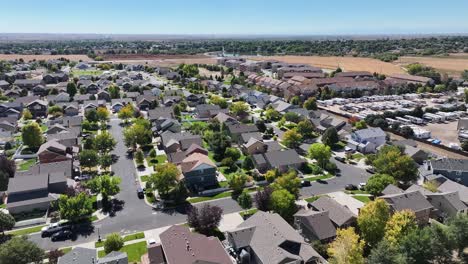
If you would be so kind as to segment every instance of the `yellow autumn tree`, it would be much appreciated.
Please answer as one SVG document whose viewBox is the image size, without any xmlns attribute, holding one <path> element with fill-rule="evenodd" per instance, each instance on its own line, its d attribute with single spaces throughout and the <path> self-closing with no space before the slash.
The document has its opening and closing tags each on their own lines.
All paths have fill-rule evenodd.
<svg viewBox="0 0 468 264">
<path fill-rule="evenodd" d="M 359 229 L 363 238 L 370 246 L 374 246 L 384 237 L 386 224 L 390 217 L 389 207 L 386 202 L 382 199 L 377 199 L 374 201 L 370 202 L 363 207 L 360 211 L 359 216 L 357 220 Z"/>
<path fill-rule="evenodd" d="M 394 213 L 387 223 L 385 229 L 385 233 L 384 238 L 393 246 L 398 246 L 399 242 L 406 235 L 413 230 L 417 228 L 416 218 L 415 213 L 409 210 L 402 210 Z"/>
<path fill-rule="evenodd" d="M 330 257 L 329 262 L 333 264 L 362 264 L 366 262 L 363 256 L 365 241 L 360 239 L 359 235 L 355 231 L 354 227 L 350 227 L 346 229 L 338 229 L 336 238 L 329 246 L 327 251 Z"/>
</svg>

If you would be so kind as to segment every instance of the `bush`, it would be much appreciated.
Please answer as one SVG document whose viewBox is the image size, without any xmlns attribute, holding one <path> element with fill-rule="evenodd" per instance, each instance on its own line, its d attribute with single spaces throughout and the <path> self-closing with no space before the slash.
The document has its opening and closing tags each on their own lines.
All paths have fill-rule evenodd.
<svg viewBox="0 0 468 264">
<path fill-rule="evenodd" d="M 244 190 L 239 196 L 237 199 L 237 201 L 242 208 L 244 209 L 248 209 L 252 207 L 252 198 L 250 195 L 247 190 Z"/>
<path fill-rule="evenodd" d="M 104 251 L 108 254 L 113 251 L 117 251 L 121 249 L 123 247 L 124 243 L 123 239 L 120 235 L 116 233 L 112 233 L 106 237 L 106 239 L 104 243 Z"/>
</svg>

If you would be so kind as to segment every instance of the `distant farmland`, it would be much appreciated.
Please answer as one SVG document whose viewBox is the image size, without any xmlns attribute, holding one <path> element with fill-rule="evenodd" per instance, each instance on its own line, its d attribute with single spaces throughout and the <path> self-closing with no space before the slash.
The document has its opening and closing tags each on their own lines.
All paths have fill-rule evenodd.
<svg viewBox="0 0 468 264">
<path fill-rule="evenodd" d="M 458 55 L 453 55 L 445 57 L 400 57 L 398 61 L 394 62 L 402 66 L 412 63 L 420 63 L 434 68 L 441 72 L 446 73 L 450 75 L 458 76 L 463 70 L 468 69 L 468 54 L 463 55 L 457 54 Z"/>
<path fill-rule="evenodd" d="M 72 61 L 78 61 L 80 60 L 85 61 L 89 61 L 93 60 L 86 55 L 32 55 L 12 54 L 0 54 L 0 60 L 17 60 L 22 59 L 26 62 L 32 61 L 35 60 L 50 60 L 64 58 L 68 59 Z"/>
<path fill-rule="evenodd" d="M 370 58 L 348 57 L 327 56 L 321 57 L 323 56 L 262 56 L 260 57 L 251 57 L 251 59 L 256 60 L 276 60 L 285 62 L 290 63 L 300 63 L 307 64 L 327 69 L 331 69 L 333 70 L 339 67 L 346 71 L 368 71 L 372 73 L 375 72 L 388 75 L 393 74 L 397 74 L 404 73 L 404 71 L 400 66 L 391 63 L 383 62 L 379 60 Z"/>
</svg>

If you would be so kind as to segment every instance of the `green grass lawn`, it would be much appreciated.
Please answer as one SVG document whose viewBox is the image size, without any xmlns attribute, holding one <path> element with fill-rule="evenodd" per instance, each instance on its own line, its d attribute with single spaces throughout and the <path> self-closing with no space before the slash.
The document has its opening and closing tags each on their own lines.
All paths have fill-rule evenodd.
<svg viewBox="0 0 468 264">
<path fill-rule="evenodd" d="M 4 203 L 0 204 L 0 208 L 2 209 L 6 208 L 6 204 L 2 204 Z"/>
<path fill-rule="evenodd" d="M 93 222 L 98 220 L 98 217 L 94 215 L 93 215 L 89 218 L 91 222 Z"/>
<path fill-rule="evenodd" d="M 364 203 L 367 203 L 371 201 L 369 197 L 370 196 L 357 195 L 355 195 L 352 197 Z"/>
<path fill-rule="evenodd" d="M 74 70 L 70 73 L 75 76 L 90 75 L 100 75 L 104 72 L 101 70 Z"/>
<path fill-rule="evenodd" d="M 257 208 L 252 208 L 241 212 L 239 212 L 239 215 L 244 218 L 247 216 L 255 214 L 258 210 Z"/>
<path fill-rule="evenodd" d="M 354 195 L 359 194 L 369 194 L 367 191 L 363 190 L 352 190 L 350 191 L 346 190 L 345 193 L 350 194 L 356 194 Z"/>
<path fill-rule="evenodd" d="M 65 254 L 66 254 L 72 250 L 72 247 L 69 247 L 60 249 L 64 255 Z"/>
<path fill-rule="evenodd" d="M 363 154 L 359 153 L 355 153 L 351 155 L 352 159 L 359 161 L 360 160 L 365 157 Z"/>
<path fill-rule="evenodd" d="M 41 230 L 45 225 L 39 225 L 41 226 L 36 226 L 34 227 L 17 230 L 7 232 L 8 234 L 16 236 L 28 235 L 28 234 L 40 232 Z"/>
<path fill-rule="evenodd" d="M 308 202 L 311 203 L 319 199 L 321 196 L 313 196 L 311 197 L 307 198 L 304 200 Z"/>
<path fill-rule="evenodd" d="M 139 232 L 141 233 L 137 233 L 129 235 L 123 237 L 123 241 L 126 242 L 139 239 L 145 238 L 145 236 L 143 232 Z M 104 240 L 100 242 L 95 242 L 95 246 L 96 248 L 103 247 L 104 245 Z"/>
<path fill-rule="evenodd" d="M 147 182 L 148 181 L 150 176 L 148 175 L 143 175 L 145 176 L 141 176 L 140 178 L 142 182 Z"/>
<path fill-rule="evenodd" d="M 315 176 L 304 178 L 304 180 L 315 181 L 319 180 L 323 180 L 328 179 L 332 177 L 332 175 L 328 174 L 324 175 L 321 175 Z"/>
<path fill-rule="evenodd" d="M 153 159 L 150 157 L 146 157 L 146 159 L 148 163 L 149 166 L 153 166 L 157 164 L 161 164 L 166 162 L 167 160 L 167 156 L 165 155 L 159 155 L 154 159 Z"/>
<path fill-rule="evenodd" d="M 46 132 L 48 129 L 48 128 L 45 124 L 41 124 L 40 128 L 41 127 L 42 132 Z"/>
<path fill-rule="evenodd" d="M 128 256 L 128 262 L 131 263 L 136 262 L 140 262 L 141 260 L 141 256 L 147 253 L 147 246 L 146 241 L 142 241 L 140 242 L 124 246 L 118 251 L 122 252 L 126 252 Z M 106 254 L 103 250 L 98 252 L 98 257 L 100 258 L 104 257 Z"/>
<path fill-rule="evenodd" d="M 195 203 L 207 201 L 224 198 L 229 197 L 231 197 L 232 192 L 230 191 L 226 191 L 213 196 L 209 196 L 197 197 L 189 198 L 187 201 L 191 203 Z"/>
<path fill-rule="evenodd" d="M 25 171 L 29 170 L 29 169 L 32 165 L 36 164 L 36 159 L 28 159 L 30 160 L 25 160 L 19 163 L 17 167 L 19 171 Z"/>
</svg>

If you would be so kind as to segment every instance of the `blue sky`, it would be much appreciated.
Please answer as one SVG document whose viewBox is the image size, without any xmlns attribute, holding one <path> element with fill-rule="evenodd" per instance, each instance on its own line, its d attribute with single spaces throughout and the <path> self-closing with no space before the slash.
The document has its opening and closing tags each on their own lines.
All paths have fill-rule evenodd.
<svg viewBox="0 0 468 264">
<path fill-rule="evenodd" d="M 185 0 L 134 0 L 130 1 L 116 0 L 80 0 L 76 1 L 58 0 L 7 0 L 1 2 L 0 33 L 97 33 L 120 34 L 289 34 L 298 35 L 321 34 L 407 34 L 418 33 L 422 34 L 441 33 L 468 33 L 468 0 L 459 0 L 440 1 L 434 0 L 336 0 L 332 1 L 300 0 Z"/>
</svg>

